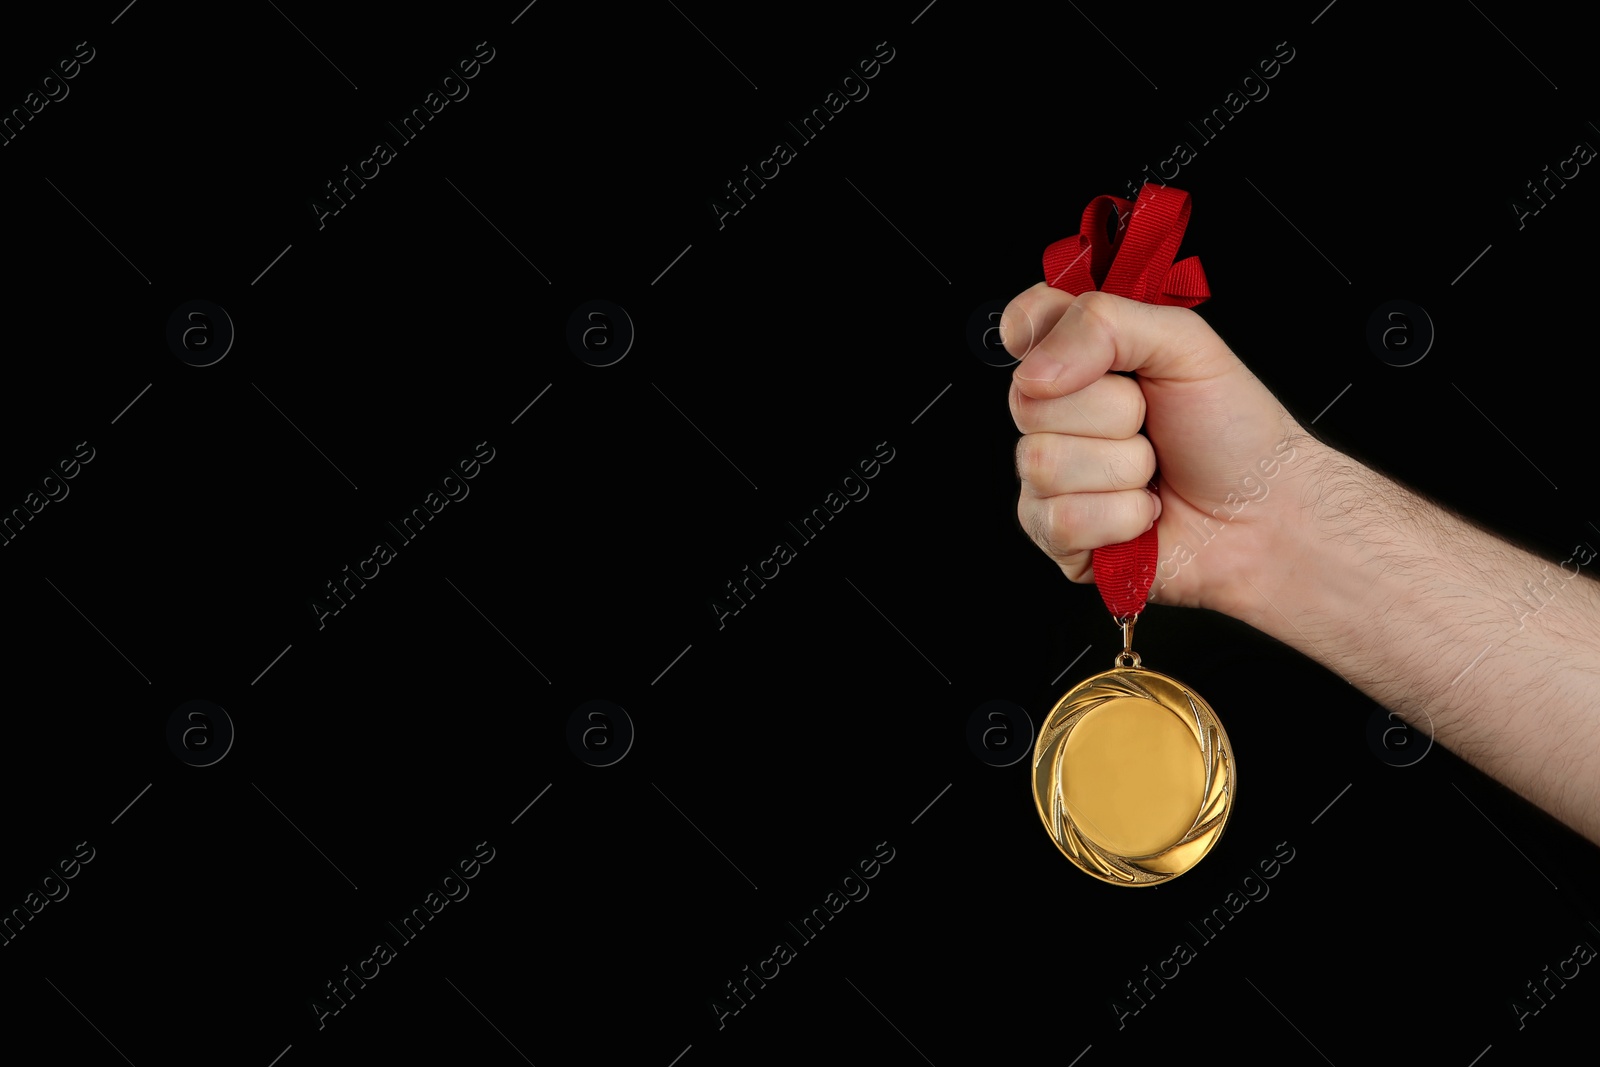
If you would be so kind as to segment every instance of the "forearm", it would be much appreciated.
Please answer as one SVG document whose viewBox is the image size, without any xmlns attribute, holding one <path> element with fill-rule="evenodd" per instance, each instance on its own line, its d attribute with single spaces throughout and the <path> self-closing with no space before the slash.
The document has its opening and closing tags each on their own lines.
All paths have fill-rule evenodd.
<svg viewBox="0 0 1600 1067">
<path fill-rule="evenodd" d="M 1500 541 L 1326 446 L 1314 445 L 1297 507 L 1283 509 L 1271 545 L 1231 592 L 1222 610 L 1318 661 L 1415 726 L 1432 731 L 1436 741 L 1600 844 L 1600 586 L 1583 569 L 1600 565 L 1592 549 L 1580 544 L 1561 561 L 1547 561 Z"/>
</svg>

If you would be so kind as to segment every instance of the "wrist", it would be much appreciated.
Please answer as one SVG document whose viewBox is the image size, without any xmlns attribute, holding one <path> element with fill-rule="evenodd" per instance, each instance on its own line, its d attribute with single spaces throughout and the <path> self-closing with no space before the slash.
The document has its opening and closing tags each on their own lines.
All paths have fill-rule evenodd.
<svg viewBox="0 0 1600 1067">
<path fill-rule="evenodd" d="M 1384 516 L 1381 502 L 1405 491 L 1383 476 L 1306 434 L 1294 441 L 1299 455 L 1290 484 L 1280 487 L 1279 505 L 1261 517 L 1255 548 L 1221 583 L 1207 605 L 1333 667 L 1362 629 L 1359 621 L 1380 615 L 1400 592 L 1377 580 L 1386 573 L 1377 550 L 1394 536 L 1374 536 L 1376 528 L 1395 519 Z"/>
</svg>

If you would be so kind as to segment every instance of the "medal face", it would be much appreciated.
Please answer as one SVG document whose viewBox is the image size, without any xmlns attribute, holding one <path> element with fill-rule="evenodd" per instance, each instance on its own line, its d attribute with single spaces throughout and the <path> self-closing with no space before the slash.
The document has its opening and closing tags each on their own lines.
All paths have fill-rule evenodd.
<svg viewBox="0 0 1600 1067">
<path fill-rule="evenodd" d="M 1175 877 L 1200 862 L 1221 836 L 1235 796 L 1234 756 L 1219 718 L 1203 699 L 1175 679 L 1137 666 L 1120 666 L 1081 682 L 1058 701 L 1041 728 L 1033 758 L 1033 789 L 1038 812 L 1060 851 L 1079 868 L 1101 880 L 1118 885 L 1154 885 Z"/>
</svg>

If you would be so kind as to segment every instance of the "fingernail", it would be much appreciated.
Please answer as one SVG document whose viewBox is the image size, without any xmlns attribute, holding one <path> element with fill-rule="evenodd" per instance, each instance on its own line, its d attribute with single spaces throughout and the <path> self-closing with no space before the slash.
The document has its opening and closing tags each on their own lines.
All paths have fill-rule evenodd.
<svg viewBox="0 0 1600 1067">
<path fill-rule="evenodd" d="M 1033 357 L 1025 360 L 1016 372 L 1019 379 L 1034 381 L 1054 381 L 1063 369 L 1062 364 L 1042 357 Z"/>
</svg>

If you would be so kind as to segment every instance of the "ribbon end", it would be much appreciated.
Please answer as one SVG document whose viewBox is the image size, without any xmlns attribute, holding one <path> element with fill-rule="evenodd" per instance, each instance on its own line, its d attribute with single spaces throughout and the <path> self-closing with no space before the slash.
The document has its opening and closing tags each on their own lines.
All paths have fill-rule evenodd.
<svg viewBox="0 0 1600 1067">
<path fill-rule="evenodd" d="M 1168 272 L 1162 284 L 1162 295 L 1160 303 L 1191 308 L 1210 298 L 1211 294 L 1208 282 L 1198 257 L 1191 256 L 1174 264 Z"/>
</svg>

